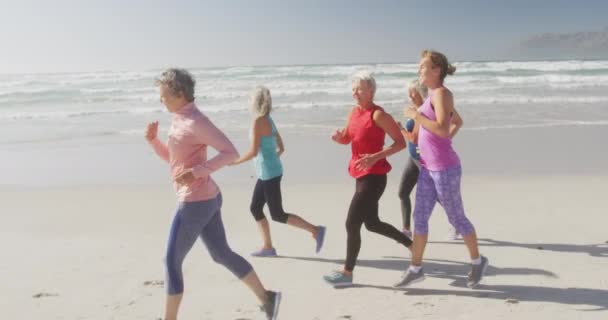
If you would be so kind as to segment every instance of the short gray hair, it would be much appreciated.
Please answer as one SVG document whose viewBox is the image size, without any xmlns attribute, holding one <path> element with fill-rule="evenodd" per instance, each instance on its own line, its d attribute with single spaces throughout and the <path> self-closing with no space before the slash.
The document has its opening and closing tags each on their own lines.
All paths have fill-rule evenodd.
<svg viewBox="0 0 608 320">
<path fill-rule="evenodd" d="M 170 68 L 163 72 L 160 76 L 155 79 L 155 85 L 160 86 L 164 85 L 172 92 L 173 96 L 177 96 L 181 94 L 189 102 L 193 102 L 195 98 L 194 95 L 194 90 L 196 82 L 191 74 L 186 69 Z"/>
<path fill-rule="evenodd" d="M 272 100 L 269 89 L 263 86 L 257 86 L 251 95 L 251 106 L 253 111 L 260 115 L 266 115 L 270 113 L 272 109 Z"/>
<path fill-rule="evenodd" d="M 427 99 L 426 98 L 428 95 L 428 88 L 424 85 L 421 83 L 420 83 L 418 79 L 415 79 L 411 81 L 408 86 L 408 90 L 414 89 L 415 90 L 420 94 L 423 99 Z"/>
<path fill-rule="evenodd" d="M 372 89 L 372 93 L 374 96 L 376 91 L 377 85 L 376 87 L 376 82 L 372 73 L 366 70 L 356 72 L 351 78 L 352 82 L 353 89 L 355 85 L 359 85 L 362 82 L 366 82 Z"/>
</svg>

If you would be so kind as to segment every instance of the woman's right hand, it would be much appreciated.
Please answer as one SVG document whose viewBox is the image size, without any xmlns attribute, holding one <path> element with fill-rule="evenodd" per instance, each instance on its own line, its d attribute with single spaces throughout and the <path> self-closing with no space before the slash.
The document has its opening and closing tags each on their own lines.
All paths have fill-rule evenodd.
<svg viewBox="0 0 608 320">
<path fill-rule="evenodd" d="M 338 129 L 332 134 L 331 139 L 334 141 L 338 143 L 342 143 L 342 141 L 344 137 L 345 133 L 345 129 Z"/>
<path fill-rule="evenodd" d="M 145 137 L 147 141 L 151 141 L 157 138 L 158 130 L 158 128 L 159 122 L 157 121 L 150 123 L 147 126 L 145 136 Z"/>
</svg>

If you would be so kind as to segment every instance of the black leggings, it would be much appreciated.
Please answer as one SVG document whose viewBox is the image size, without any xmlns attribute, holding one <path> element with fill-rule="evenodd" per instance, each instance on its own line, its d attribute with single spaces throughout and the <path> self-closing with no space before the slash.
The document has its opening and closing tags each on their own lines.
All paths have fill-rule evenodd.
<svg viewBox="0 0 608 320">
<path fill-rule="evenodd" d="M 379 200 L 385 189 L 387 182 L 387 175 L 370 175 L 372 174 L 356 179 L 356 190 L 351 202 L 346 222 L 347 238 L 347 254 L 345 266 L 345 270 L 349 271 L 353 270 L 360 250 L 361 242 L 360 230 L 363 223 L 366 229 L 392 239 L 402 244 L 407 247 L 411 246 L 412 241 L 396 228 L 384 222 L 380 221 L 378 213 Z"/>
<path fill-rule="evenodd" d="M 401 201 L 401 209 L 403 220 L 404 227 L 409 230 L 411 226 L 411 222 L 412 206 L 410 196 L 417 182 L 420 171 L 414 160 L 410 157 L 408 157 L 401 179 L 399 187 L 399 197 Z"/>
<path fill-rule="evenodd" d="M 273 221 L 282 223 L 286 223 L 290 214 L 284 211 L 282 205 L 282 199 L 280 185 L 282 175 L 268 180 L 262 180 L 258 179 L 255 186 L 250 206 L 250 210 L 257 222 L 265 218 L 263 208 L 266 203 L 268 207 Z"/>
</svg>

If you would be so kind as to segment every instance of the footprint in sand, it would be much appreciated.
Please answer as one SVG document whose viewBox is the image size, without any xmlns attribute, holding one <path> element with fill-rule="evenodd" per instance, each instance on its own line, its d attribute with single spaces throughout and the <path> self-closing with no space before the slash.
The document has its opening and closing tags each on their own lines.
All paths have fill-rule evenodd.
<svg viewBox="0 0 608 320">
<path fill-rule="evenodd" d="M 506 303 L 511 304 L 518 304 L 519 302 L 519 300 L 514 298 L 509 298 L 505 300 Z"/>
<path fill-rule="evenodd" d="M 418 302 L 413 304 L 415 305 L 413 306 L 418 306 L 426 308 L 430 307 L 434 307 L 434 304 L 433 303 L 425 302 Z"/>
<path fill-rule="evenodd" d="M 56 297 L 60 295 L 56 293 L 46 293 L 42 292 L 33 295 L 32 298 L 37 299 L 45 297 Z"/>
<path fill-rule="evenodd" d="M 160 280 L 148 280 L 143 283 L 144 286 L 162 286 L 164 285 L 164 281 Z"/>
</svg>

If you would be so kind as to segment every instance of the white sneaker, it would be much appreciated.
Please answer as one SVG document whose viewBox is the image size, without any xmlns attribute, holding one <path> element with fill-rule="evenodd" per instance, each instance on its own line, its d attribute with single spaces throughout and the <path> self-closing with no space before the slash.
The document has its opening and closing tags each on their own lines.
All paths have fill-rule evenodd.
<svg viewBox="0 0 608 320">
<path fill-rule="evenodd" d="M 462 235 L 458 233 L 454 227 L 452 226 L 449 227 L 448 236 L 448 240 L 460 240 L 462 239 Z"/>
</svg>

